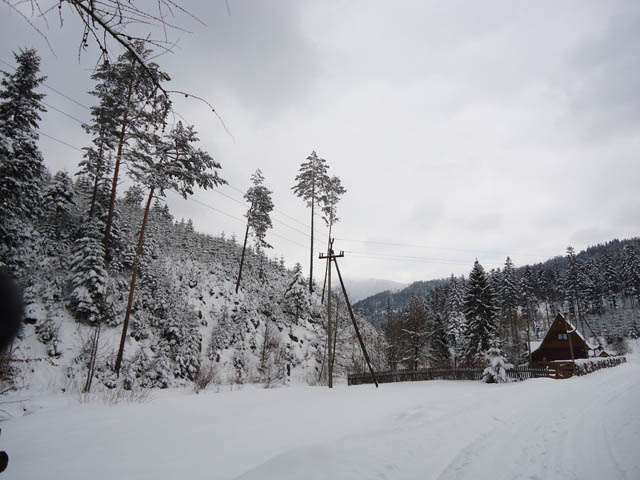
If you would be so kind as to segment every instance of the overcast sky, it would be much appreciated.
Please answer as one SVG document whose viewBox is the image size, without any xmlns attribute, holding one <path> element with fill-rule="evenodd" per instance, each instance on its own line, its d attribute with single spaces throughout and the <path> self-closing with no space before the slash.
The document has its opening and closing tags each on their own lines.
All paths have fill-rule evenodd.
<svg viewBox="0 0 640 480">
<path fill-rule="evenodd" d="M 347 192 L 339 206 L 340 223 L 334 228 L 337 249 L 347 251 L 341 265 L 346 279 L 373 277 L 405 282 L 468 273 L 476 257 L 487 268 L 499 266 L 509 254 L 518 266 L 563 254 L 568 244 L 580 249 L 599 242 L 638 235 L 640 223 L 640 173 L 638 128 L 640 123 L 640 1 L 491 2 L 287 1 L 268 2 L 228 0 L 230 16 L 223 0 L 182 2 L 205 26 L 182 15 L 173 20 L 192 33 L 168 32 L 178 43 L 174 53 L 158 60 L 172 78 L 171 86 L 203 96 L 214 104 L 235 138 L 235 143 L 208 109 L 198 102 L 176 99 L 176 110 L 199 130 L 202 144 L 223 166 L 221 175 L 242 192 L 248 187 L 250 173 L 261 167 L 275 198 L 274 229 L 267 238 L 290 267 L 299 260 L 308 273 L 310 211 L 290 191 L 300 163 L 314 150 L 329 162 L 331 173 L 341 177 Z M 38 19 L 56 55 L 27 23 L 2 3 L 0 10 L 0 59 L 13 64 L 12 50 L 29 45 L 39 50 L 47 84 L 85 105 L 91 105 L 89 76 L 97 58 L 91 50 L 78 58 L 79 28 L 68 10 L 63 28 L 50 16 L 48 29 Z M 235 233 L 241 239 L 245 207 L 216 192 L 197 192 L 197 199 L 236 218 L 170 194 L 167 199 L 176 218 L 192 218 L 196 229 L 212 234 Z M 41 125 L 42 131 L 79 148 L 89 142 L 77 122 L 50 108 Z M 44 137 L 40 143 L 48 169 L 74 171 L 82 153 Z M 46 102 L 86 122 L 88 111 L 46 88 Z M 315 255 L 326 246 L 326 230 L 318 221 Z M 229 186 L 220 192 L 241 201 L 243 195 Z"/>
</svg>

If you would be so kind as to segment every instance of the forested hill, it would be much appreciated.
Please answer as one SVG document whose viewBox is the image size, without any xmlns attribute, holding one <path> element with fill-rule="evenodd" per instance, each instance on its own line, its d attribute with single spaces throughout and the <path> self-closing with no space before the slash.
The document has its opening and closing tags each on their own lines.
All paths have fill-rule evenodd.
<svg viewBox="0 0 640 480">
<path fill-rule="evenodd" d="M 424 297 L 428 293 L 436 287 L 440 286 L 445 283 L 445 280 L 431 280 L 427 281 L 417 281 L 400 290 L 396 291 L 387 290 L 366 298 L 355 303 L 354 308 L 360 311 L 373 325 L 380 326 L 385 322 L 386 310 L 389 304 L 393 310 L 402 309 L 409 305 L 410 299 L 414 294 L 420 297 Z"/>
<path fill-rule="evenodd" d="M 633 276 L 625 256 L 624 250 L 627 245 L 636 249 L 640 249 L 640 237 L 620 240 L 616 239 L 591 246 L 574 255 L 583 270 L 580 274 L 585 292 L 589 289 L 603 292 L 607 289 L 617 291 L 622 288 L 624 283 L 634 282 L 629 276 Z M 373 325 L 382 326 L 386 321 L 388 307 L 397 312 L 408 307 L 413 294 L 423 298 L 431 291 L 446 284 L 448 280 L 438 280 L 418 281 L 399 291 L 385 291 L 361 300 L 354 304 Z M 538 294 L 540 302 L 544 301 L 544 297 L 563 298 L 565 273 L 570 261 L 570 255 L 559 255 L 541 263 L 515 267 L 516 276 L 522 281 L 526 276 Z M 502 270 L 498 269 L 489 272 L 495 280 Z M 617 286 L 604 286 L 606 282 L 620 284 Z M 469 265 L 470 271 L 473 265 Z"/>
</svg>

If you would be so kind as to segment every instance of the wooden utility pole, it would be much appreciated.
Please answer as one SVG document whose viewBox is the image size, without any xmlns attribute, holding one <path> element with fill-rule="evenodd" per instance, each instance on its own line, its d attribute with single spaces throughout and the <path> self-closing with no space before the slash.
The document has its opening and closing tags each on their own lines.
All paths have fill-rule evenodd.
<svg viewBox="0 0 640 480">
<path fill-rule="evenodd" d="M 334 356 L 333 346 L 331 312 L 331 260 L 333 253 L 333 239 L 331 239 L 328 248 L 328 261 L 327 279 L 328 283 L 327 300 L 327 315 L 328 323 L 327 327 L 328 349 L 328 387 L 333 388 L 333 354 Z"/>
<path fill-rule="evenodd" d="M 332 248 L 333 244 L 333 238 L 330 243 L 330 249 L 327 255 L 320 254 L 319 259 L 329 259 L 329 262 L 333 261 L 336 268 L 345 300 L 354 328 L 357 337 L 364 357 L 377 389 L 378 387 L 377 378 L 372 366 L 355 318 L 341 274 L 337 261 L 337 258 L 341 258 L 345 256 L 343 250 L 339 254 L 335 255 Z M 329 280 L 330 276 L 331 267 L 329 270 Z M 331 343 L 331 337 L 329 337 L 329 343 Z M 329 294 L 328 298 L 330 298 L 330 287 L 329 290 Z M 328 362 L 332 362 L 330 358 Z"/>
</svg>

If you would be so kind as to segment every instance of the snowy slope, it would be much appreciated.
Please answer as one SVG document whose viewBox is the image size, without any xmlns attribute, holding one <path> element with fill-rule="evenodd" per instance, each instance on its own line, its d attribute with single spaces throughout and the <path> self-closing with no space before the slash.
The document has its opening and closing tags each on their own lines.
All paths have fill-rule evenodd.
<svg viewBox="0 0 640 480">
<path fill-rule="evenodd" d="M 637 455 L 640 438 L 640 357 L 631 355 L 627 364 L 569 380 L 536 379 L 520 383 L 489 385 L 478 382 L 439 381 L 382 385 L 378 391 L 370 385 L 355 387 L 339 386 L 332 391 L 319 387 L 296 387 L 268 390 L 248 386 L 239 391 L 207 392 L 197 396 L 177 390 L 155 391 L 149 403 L 109 406 L 98 404 L 77 405 L 67 396 L 33 398 L 28 402 L 33 414 L 3 422 L 3 446 L 11 456 L 7 477 L 20 479 L 63 478 L 70 480 L 127 478 L 144 479 L 370 479 L 582 479 L 640 479 L 640 459 Z M 19 399 L 20 393 L 14 393 L 11 402 Z"/>
</svg>

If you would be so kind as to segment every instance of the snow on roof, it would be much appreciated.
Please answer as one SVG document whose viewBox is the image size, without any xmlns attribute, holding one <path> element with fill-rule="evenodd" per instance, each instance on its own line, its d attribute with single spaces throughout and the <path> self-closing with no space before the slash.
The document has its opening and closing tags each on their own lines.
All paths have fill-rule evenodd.
<svg viewBox="0 0 640 480">
<path fill-rule="evenodd" d="M 531 353 L 535 352 L 540 346 L 542 343 L 542 341 L 530 341 L 530 349 Z"/>
<path fill-rule="evenodd" d="M 564 315 L 560 314 L 559 314 L 564 320 L 567 324 L 570 330 L 571 330 L 570 333 L 575 333 L 579 338 L 583 340 L 589 349 L 593 350 L 597 348 L 599 348 L 598 347 L 592 344 L 587 340 L 584 337 L 577 329 Z"/>
</svg>

